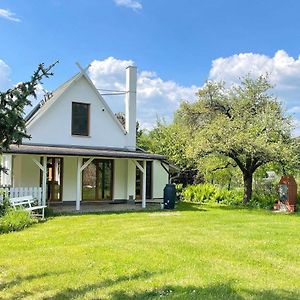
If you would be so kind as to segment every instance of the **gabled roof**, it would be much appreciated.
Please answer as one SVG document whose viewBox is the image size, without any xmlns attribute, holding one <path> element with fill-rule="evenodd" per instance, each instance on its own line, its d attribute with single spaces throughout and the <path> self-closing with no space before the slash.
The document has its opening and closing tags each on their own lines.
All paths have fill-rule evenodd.
<svg viewBox="0 0 300 300">
<path fill-rule="evenodd" d="M 75 75 L 70 79 L 60 86 L 52 93 L 52 97 L 45 102 L 43 100 L 36 106 L 33 109 L 25 118 L 26 122 L 26 126 L 30 126 L 32 124 L 42 116 L 47 110 L 50 107 L 76 82 L 81 78 L 84 77 L 87 81 L 91 88 L 93 89 L 102 105 L 104 106 L 106 110 L 111 116 L 114 121 L 117 124 L 124 134 L 128 134 L 124 128 L 110 108 L 95 86 L 91 80 L 83 70 Z"/>
</svg>

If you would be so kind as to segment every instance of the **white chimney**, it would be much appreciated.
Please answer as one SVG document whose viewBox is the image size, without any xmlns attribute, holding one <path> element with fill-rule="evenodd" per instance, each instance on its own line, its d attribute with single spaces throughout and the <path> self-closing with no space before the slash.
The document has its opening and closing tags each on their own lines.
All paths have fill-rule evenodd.
<svg viewBox="0 0 300 300">
<path fill-rule="evenodd" d="M 137 68 L 134 66 L 128 66 L 126 69 L 126 85 L 125 108 L 125 128 L 127 132 L 127 138 L 128 148 L 131 148 L 135 150 L 136 146 L 136 97 L 137 75 Z"/>
</svg>

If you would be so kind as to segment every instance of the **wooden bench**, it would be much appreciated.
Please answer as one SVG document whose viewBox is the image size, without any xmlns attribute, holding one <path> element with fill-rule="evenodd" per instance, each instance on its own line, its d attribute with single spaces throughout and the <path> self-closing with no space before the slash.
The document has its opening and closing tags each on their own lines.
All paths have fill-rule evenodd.
<svg viewBox="0 0 300 300">
<path fill-rule="evenodd" d="M 12 206 L 15 210 L 19 207 L 21 207 L 25 210 L 30 212 L 34 214 L 34 216 L 38 216 L 44 219 L 44 208 L 45 210 L 46 206 L 41 206 L 35 205 L 36 200 L 32 197 L 34 196 L 24 196 L 20 197 L 10 198 L 9 200 Z M 35 211 L 41 211 L 41 213 L 35 213 Z"/>
</svg>

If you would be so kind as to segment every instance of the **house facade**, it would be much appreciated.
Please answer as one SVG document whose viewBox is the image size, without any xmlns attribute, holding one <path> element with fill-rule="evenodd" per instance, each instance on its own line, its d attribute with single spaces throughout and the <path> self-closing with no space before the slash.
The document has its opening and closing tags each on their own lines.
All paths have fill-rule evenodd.
<svg viewBox="0 0 300 300">
<path fill-rule="evenodd" d="M 85 202 L 108 202 L 141 201 L 144 208 L 148 200 L 163 199 L 163 189 L 169 178 L 169 166 L 164 157 L 160 155 L 148 153 L 136 147 L 136 90 L 137 72 L 136 67 L 130 66 L 126 70 L 125 111 L 125 127 L 120 123 L 86 73 L 83 69 L 53 92 L 28 115 L 26 124 L 27 132 L 32 138 L 24 140 L 21 146 L 11 145 L 10 150 L 2 155 L 2 164 L 8 169 L 8 173 L 2 176 L 0 185 L 21 188 L 42 187 L 42 204 L 47 205 L 53 203 L 67 203 L 76 205 L 76 210 L 80 210 L 81 204 Z"/>
</svg>

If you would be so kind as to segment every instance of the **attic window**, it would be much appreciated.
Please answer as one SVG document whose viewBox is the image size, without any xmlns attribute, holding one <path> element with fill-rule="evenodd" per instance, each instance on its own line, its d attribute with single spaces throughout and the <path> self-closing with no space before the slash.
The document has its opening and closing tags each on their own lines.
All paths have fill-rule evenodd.
<svg viewBox="0 0 300 300">
<path fill-rule="evenodd" d="M 84 103 L 72 102 L 72 135 L 85 136 L 89 136 L 89 129 L 90 109 L 90 104 Z"/>
</svg>

